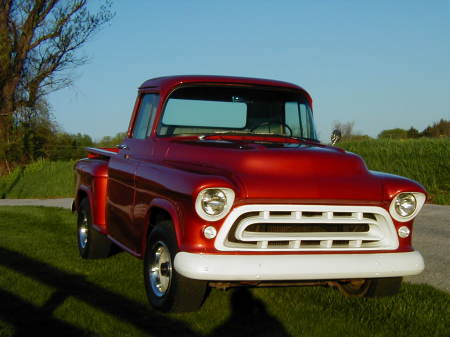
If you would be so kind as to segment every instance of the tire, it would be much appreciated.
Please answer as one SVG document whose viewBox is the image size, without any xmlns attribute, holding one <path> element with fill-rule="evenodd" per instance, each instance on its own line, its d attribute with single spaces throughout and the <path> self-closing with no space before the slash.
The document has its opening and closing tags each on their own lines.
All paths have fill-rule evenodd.
<svg viewBox="0 0 450 337">
<path fill-rule="evenodd" d="M 339 290 L 346 296 L 355 297 L 381 297 L 390 296 L 394 295 L 398 293 L 401 287 L 402 277 L 394 277 L 390 278 L 365 279 L 361 280 L 354 280 L 347 282 L 339 282 L 338 285 Z"/>
<path fill-rule="evenodd" d="M 112 242 L 104 235 L 100 233 L 92 227 L 92 220 L 90 206 L 88 198 L 84 198 L 80 203 L 77 220 L 77 239 L 80 256 L 85 259 L 98 259 L 110 256 L 112 246 Z"/>
<path fill-rule="evenodd" d="M 164 312 L 188 312 L 198 310 L 201 306 L 205 297 L 207 286 L 206 281 L 193 280 L 185 277 L 177 273 L 174 267 L 174 259 L 178 249 L 175 235 L 171 221 L 165 220 L 156 225 L 149 235 L 147 248 L 144 259 L 144 277 L 146 292 L 149 301 L 154 309 Z"/>
</svg>

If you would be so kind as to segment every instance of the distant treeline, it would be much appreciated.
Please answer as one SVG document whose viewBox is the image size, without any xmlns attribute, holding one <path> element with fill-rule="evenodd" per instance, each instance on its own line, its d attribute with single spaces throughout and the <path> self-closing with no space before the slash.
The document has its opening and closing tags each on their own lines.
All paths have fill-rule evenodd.
<svg viewBox="0 0 450 337">
<path fill-rule="evenodd" d="M 122 142 L 125 137 L 125 132 L 116 134 L 114 137 L 106 136 L 96 142 L 88 135 L 79 133 L 75 134 L 71 134 L 64 132 L 57 132 L 53 134 L 45 134 L 39 133 L 40 130 L 36 129 L 31 132 L 26 137 L 22 137 L 19 141 L 11 145 L 7 154 L 7 159 L 12 162 L 21 163 L 28 163 L 38 159 L 48 159 L 52 161 L 61 160 L 67 160 L 78 159 L 86 156 L 86 147 L 114 147 Z"/>
<path fill-rule="evenodd" d="M 436 122 L 431 125 L 426 127 L 422 132 L 413 127 L 409 129 L 394 128 L 381 131 L 378 135 L 377 139 L 415 139 L 424 137 L 427 138 L 446 138 L 450 137 L 450 120 L 442 119 L 438 122 Z M 334 124 L 334 129 L 340 130 L 342 135 L 343 140 L 361 141 L 366 140 L 370 140 L 371 136 L 360 134 L 354 131 L 354 122 L 343 123 L 335 121 Z"/>
<path fill-rule="evenodd" d="M 116 134 L 114 137 L 104 137 L 99 141 L 95 142 L 89 135 L 79 133 L 72 134 L 62 131 L 57 124 L 51 117 L 47 109 L 43 108 L 41 109 L 25 110 L 21 113 L 17 113 L 14 117 L 14 122 L 7 141 L 0 144 L 0 176 L 12 172 L 16 167 L 25 165 L 41 159 L 47 159 L 51 161 L 64 161 L 78 159 L 86 156 L 85 147 L 95 146 L 96 147 L 111 147 L 121 143 L 125 136 L 125 132 Z"/>
<path fill-rule="evenodd" d="M 450 137 L 450 121 L 442 119 L 438 122 L 434 123 L 430 126 L 426 127 L 421 133 L 416 129 L 412 127 L 407 130 L 399 128 L 391 129 L 382 131 L 378 136 L 378 138 L 387 139 L 385 138 L 394 139 L 411 139 L 423 137 L 436 138 L 441 138 Z"/>
</svg>

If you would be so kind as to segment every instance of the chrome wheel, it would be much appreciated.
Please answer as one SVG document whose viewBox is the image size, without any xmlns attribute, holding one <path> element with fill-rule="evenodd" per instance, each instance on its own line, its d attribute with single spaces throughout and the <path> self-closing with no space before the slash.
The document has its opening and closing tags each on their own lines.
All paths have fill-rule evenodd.
<svg viewBox="0 0 450 337">
<path fill-rule="evenodd" d="M 86 248 L 88 240 L 88 220 L 86 214 L 83 213 L 81 219 L 79 220 L 81 220 L 79 224 L 78 231 L 79 239 L 79 243 L 82 249 Z"/>
<path fill-rule="evenodd" d="M 170 252 L 168 248 L 162 241 L 158 241 L 153 247 L 151 265 L 150 263 L 149 274 L 150 284 L 153 291 L 156 296 L 161 297 L 165 295 L 168 290 L 170 286 L 172 275 L 172 266 Z"/>
<path fill-rule="evenodd" d="M 202 304 L 207 289 L 207 285 L 206 281 L 202 281 L 189 279 L 181 275 L 177 272 L 173 263 L 175 256 L 179 251 L 173 226 L 171 220 L 161 220 L 150 232 L 145 253 L 143 266 L 146 294 L 153 308 L 165 312 L 185 312 L 197 310 Z"/>
</svg>

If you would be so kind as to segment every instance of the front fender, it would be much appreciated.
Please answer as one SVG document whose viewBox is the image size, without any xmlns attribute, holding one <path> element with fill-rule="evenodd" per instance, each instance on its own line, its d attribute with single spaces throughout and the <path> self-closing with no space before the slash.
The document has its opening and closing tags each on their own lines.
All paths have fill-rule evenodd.
<svg viewBox="0 0 450 337">
<path fill-rule="evenodd" d="M 179 213 L 178 208 L 174 203 L 166 199 L 160 198 L 154 198 L 150 204 L 146 222 L 147 224 L 145 231 L 145 235 L 142 237 L 142 241 L 141 246 L 142 256 L 144 256 L 146 251 L 147 243 L 147 239 L 154 224 L 151 224 L 152 212 L 159 211 L 161 210 L 165 212 L 170 216 L 174 229 L 178 246 L 180 246 L 182 243 L 183 230 L 180 221 L 180 217 Z"/>
</svg>

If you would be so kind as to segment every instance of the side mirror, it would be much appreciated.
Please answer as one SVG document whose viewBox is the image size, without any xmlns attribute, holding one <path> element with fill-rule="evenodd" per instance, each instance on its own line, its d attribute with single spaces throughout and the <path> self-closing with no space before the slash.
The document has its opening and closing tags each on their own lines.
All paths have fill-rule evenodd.
<svg viewBox="0 0 450 337">
<path fill-rule="evenodd" d="M 331 145 L 333 146 L 341 140 L 342 136 L 342 134 L 340 130 L 338 129 L 333 130 L 333 131 L 331 135 Z"/>
</svg>

